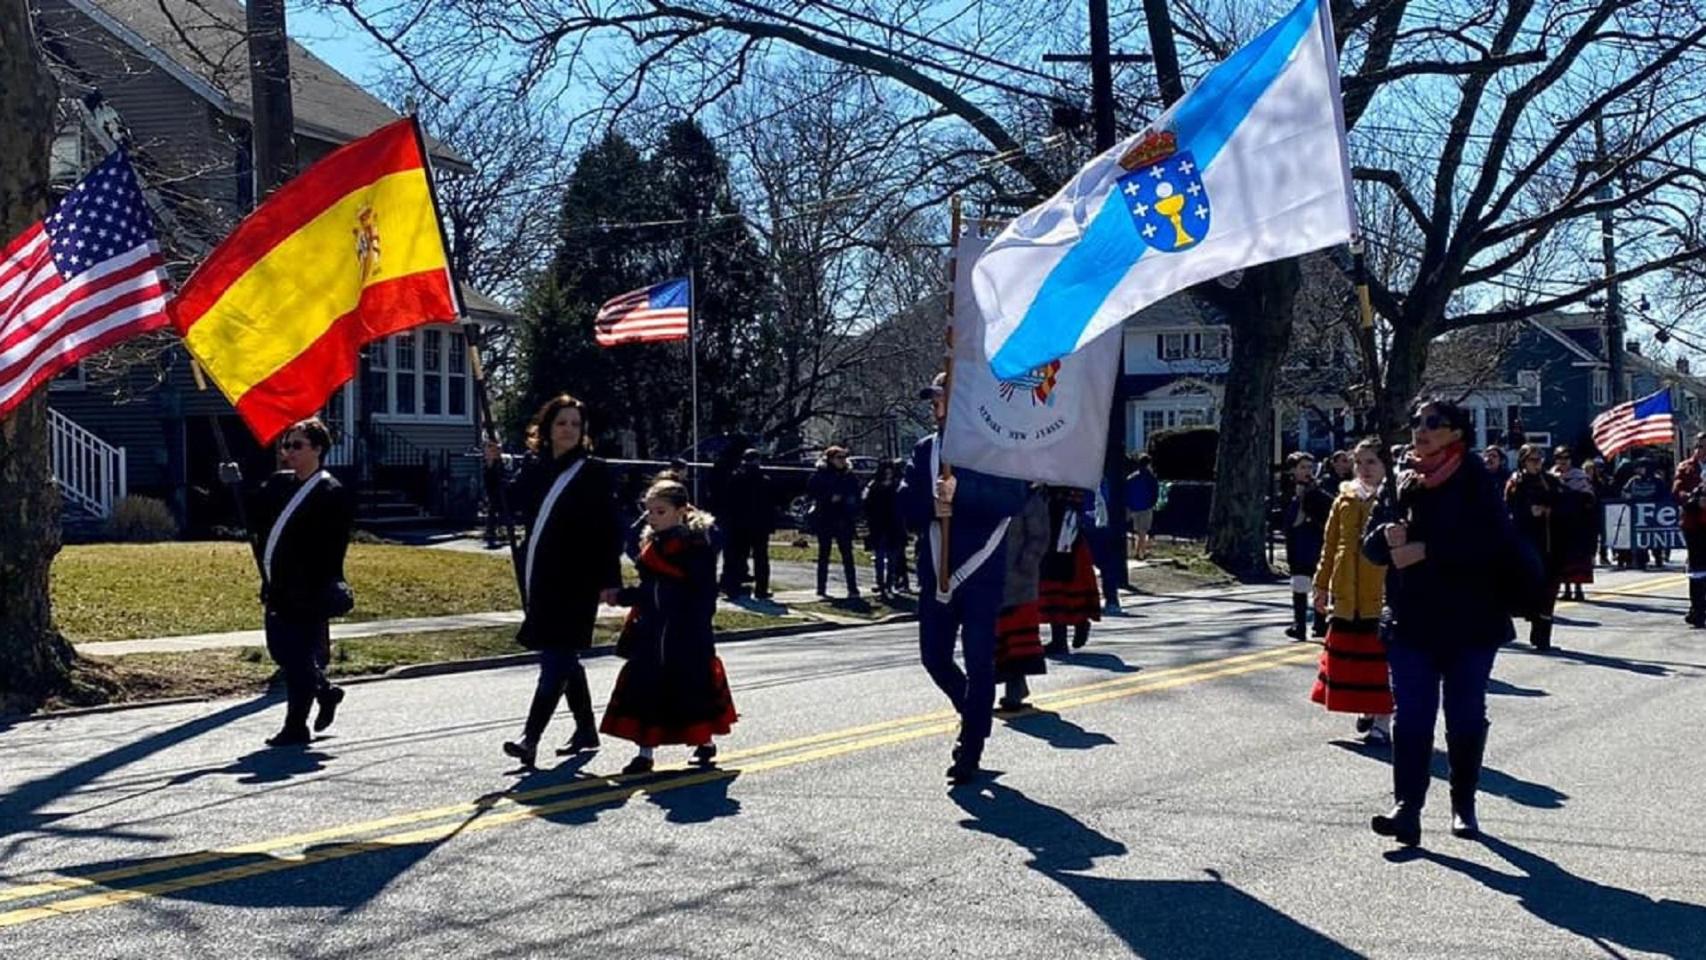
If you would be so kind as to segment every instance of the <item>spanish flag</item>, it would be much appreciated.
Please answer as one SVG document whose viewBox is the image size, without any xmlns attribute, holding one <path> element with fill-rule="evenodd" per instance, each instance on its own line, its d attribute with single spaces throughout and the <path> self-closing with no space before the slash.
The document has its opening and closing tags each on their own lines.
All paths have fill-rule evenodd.
<svg viewBox="0 0 1706 960">
<path fill-rule="evenodd" d="M 406 118 L 334 152 L 282 187 L 246 218 L 192 275 L 167 309 L 187 348 L 233 404 L 259 441 L 266 444 L 291 424 L 320 410 L 334 391 L 355 374 L 361 345 L 424 323 L 454 321 L 459 313 L 422 140 L 414 120 Z"/>
</svg>

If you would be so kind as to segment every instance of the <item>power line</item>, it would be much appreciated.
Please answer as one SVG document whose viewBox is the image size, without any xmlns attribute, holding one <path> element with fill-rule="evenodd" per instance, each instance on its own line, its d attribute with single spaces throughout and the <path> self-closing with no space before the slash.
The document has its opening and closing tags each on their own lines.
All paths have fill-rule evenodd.
<svg viewBox="0 0 1706 960">
<path fill-rule="evenodd" d="M 1008 62 L 964 47 L 938 40 L 909 30 L 897 24 L 890 24 L 826 0 L 806 0 L 811 5 L 828 9 L 881 29 L 888 30 L 902 36 L 1018 73 L 1070 86 L 1078 86 L 1060 77 Z"/>
</svg>

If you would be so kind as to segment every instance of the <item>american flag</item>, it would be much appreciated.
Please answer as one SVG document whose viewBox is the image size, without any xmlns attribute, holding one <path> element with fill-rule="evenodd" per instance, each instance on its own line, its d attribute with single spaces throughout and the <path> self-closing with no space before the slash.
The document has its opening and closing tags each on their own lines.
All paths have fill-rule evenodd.
<svg viewBox="0 0 1706 960">
<path fill-rule="evenodd" d="M 0 249 L 0 417 L 6 416 L 36 388 L 87 357 L 124 340 L 169 324 L 163 309 L 168 289 L 156 236 L 134 172 L 122 150 L 110 155 L 71 190 L 54 212 Z"/>
<path fill-rule="evenodd" d="M 1670 394 L 1668 388 L 1635 401 L 1623 403 L 1606 411 L 1593 420 L 1592 429 L 1595 444 L 1605 457 L 1615 457 L 1626 449 L 1642 446 L 1662 446 L 1675 443 L 1675 431 Z"/>
<path fill-rule="evenodd" d="M 686 339 L 690 336 L 691 308 L 689 279 L 679 278 L 627 293 L 612 299 L 601 307 L 596 317 L 595 338 L 601 346 L 608 347 L 628 343 L 666 342 Z"/>
</svg>

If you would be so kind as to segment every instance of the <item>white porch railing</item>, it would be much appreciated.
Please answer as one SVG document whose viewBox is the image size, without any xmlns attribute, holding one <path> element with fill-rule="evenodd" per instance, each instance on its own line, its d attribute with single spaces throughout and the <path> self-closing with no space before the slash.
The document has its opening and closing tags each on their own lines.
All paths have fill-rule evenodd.
<svg viewBox="0 0 1706 960">
<path fill-rule="evenodd" d="M 64 497 L 96 516 L 105 520 L 127 492 L 127 461 L 125 449 L 110 444 L 50 407 L 49 412 L 53 475 Z"/>
</svg>

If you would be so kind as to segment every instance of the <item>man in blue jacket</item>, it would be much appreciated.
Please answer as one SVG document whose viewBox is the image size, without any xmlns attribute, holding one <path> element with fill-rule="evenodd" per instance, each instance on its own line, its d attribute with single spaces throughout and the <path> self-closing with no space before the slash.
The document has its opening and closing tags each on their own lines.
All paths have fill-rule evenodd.
<svg viewBox="0 0 1706 960">
<path fill-rule="evenodd" d="M 921 399 L 930 399 L 938 432 L 918 442 L 908 463 L 898 495 L 905 522 L 918 537 L 920 651 L 923 665 L 960 714 L 961 728 L 947 777 L 953 785 L 972 782 L 979 770 L 983 749 L 991 729 L 995 690 L 996 618 L 1003 599 L 1006 530 L 1012 517 L 1025 505 L 1028 484 L 956 467 L 951 478 L 941 478 L 938 440 L 948 412 L 943 374 L 921 392 Z M 949 577 L 947 592 L 942 592 L 937 557 L 946 554 Z M 963 644 L 964 671 L 954 660 L 956 634 Z M 941 520 L 948 519 L 947 543 L 944 548 Z"/>
</svg>

